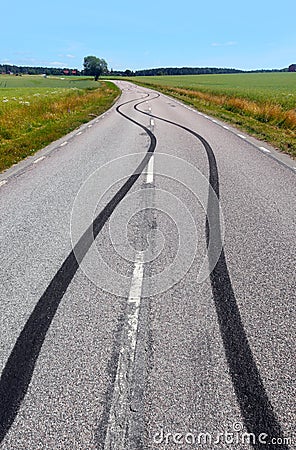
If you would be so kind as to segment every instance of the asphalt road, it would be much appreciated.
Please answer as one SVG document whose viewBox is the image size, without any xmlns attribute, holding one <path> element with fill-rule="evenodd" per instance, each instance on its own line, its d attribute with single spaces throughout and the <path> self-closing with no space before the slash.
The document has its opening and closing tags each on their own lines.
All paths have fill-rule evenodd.
<svg viewBox="0 0 296 450">
<path fill-rule="evenodd" d="M 295 421 L 296 376 L 295 359 L 295 163 L 266 144 L 156 92 L 124 82 L 117 82 L 123 94 L 111 110 L 9 170 L 0 176 L 1 269 L 0 276 L 0 366 L 0 448 L 5 450 L 106 449 L 291 449 L 296 448 Z"/>
</svg>

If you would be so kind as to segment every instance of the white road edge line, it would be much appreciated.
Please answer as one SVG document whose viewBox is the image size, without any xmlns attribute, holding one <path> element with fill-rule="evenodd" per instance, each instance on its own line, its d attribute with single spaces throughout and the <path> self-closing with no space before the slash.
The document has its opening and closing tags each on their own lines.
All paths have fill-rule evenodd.
<svg viewBox="0 0 296 450">
<path fill-rule="evenodd" d="M 134 267 L 129 295 L 127 302 L 127 314 L 125 324 L 122 335 L 122 342 L 119 356 L 112 401 L 110 410 L 109 419 L 104 447 L 104 450 L 125 450 L 125 438 L 128 424 L 127 417 L 127 412 L 129 397 L 129 383 L 132 377 L 135 355 L 138 325 L 143 279 L 144 265 L 142 252 L 136 252 Z"/>
<path fill-rule="evenodd" d="M 61 147 L 65 146 L 66 144 L 67 146 L 68 141 L 63 142 L 60 146 Z"/>
<path fill-rule="evenodd" d="M 82 134 L 82 131 L 81 131 L 77 133 L 76 132 L 76 136 L 78 136 Z"/>
<path fill-rule="evenodd" d="M 190 109 L 195 113 L 207 119 L 210 119 L 210 117 L 203 113 L 192 108 L 188 108 L 188 106 L 183 103 L 178 101 L 174 99 L 171 100 L 173 101 L 186 109 Z M 247 140 L 247 137 L 243 135 L 233 132 L 229 127 L 225 125 L 221 125 L 224 129 L 228 130 L 232 133 L 242 138 L 243 139 Z M 266 153 L 272 153 L 272 152 L 264 147 L 260 146 L 255 146 L 256 148 L 261 150 Z M 285 163 L 284 164 L 285 166 L 295 171 L 296 173 L 296 167 L 292 167 L 289 165 Z M 273 158 L 278 162 L 280 162 L 280 160 L 275 157 Z M 220 123 L 212 119 L 212 121 L 218 123 L 218 124 Z M 255 145 L 253 144 L 252 144 L 248 141 L 251 145 Z"/>
<path fill-rule="evenodd" d="M 153 154 L 150 158 L 150 159 L 147 166 L 146 180 L 146 184 L 150 184 L 153 183 L 154 179 L 154 156 Z"/>
<path fill-rule="evenodd" d="M 7 180 L 4 180 L 0 181 L 0 187 L 6 184 L 7 184 Z"/>
<path fill-rule="evenodd" d="M 42 156 L 33 161 L 33 164 L 36 164 L 45 159 L 45 156 Z"/>
<path fill-rule="evenodd" d="M 261 146 L 258 148 L 264 152 L 269 153 L 271 153 L 271 151 L 266 148 L 262 146 Z"/>
</svg>

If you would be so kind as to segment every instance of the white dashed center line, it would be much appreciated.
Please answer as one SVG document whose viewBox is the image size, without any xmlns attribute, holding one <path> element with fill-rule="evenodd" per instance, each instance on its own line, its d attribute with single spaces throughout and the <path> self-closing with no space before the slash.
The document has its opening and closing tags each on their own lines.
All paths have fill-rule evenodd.
<svg viewBox="0 0 296 450">
<path fill-rule="evenodd" d="M 7 180 L 3 180 L 1 181 L 0 182 L 0 186 L 2 186 L 6 184 L 7 182 Z"/>
<path fill-rule="evenodd" d="M 68 142 L 66 141 L 64 142 L 59 146 L 62 147 L 64 146 L 67 145 Z"/>
<path fill-rule="evenodd" d="M 105 441 L 104 450 L 112 450 L 116 449 L 121 450 L 125 450 L 125 439 L 128 425 L 127 416 L 127 409 L 129 406 L 129 392 L 130 388 L 129 384 L 132 379 L 136 345 L 137 341 L 137 335 L 142 288 L 144 267 L 142 252 L 137 252 L 134 267 L 129 295 L 127 302 L 127 314 L 122 336 L 122 340 L 117 369 L 107 431 Z"/>
<path fill-rule="evenodd" d="M 147 167 L 146 180 L 146 184 L 150 184 L 153 183 L 154 177 L 154 155 L 152 155 L 148 163 Z"/>
</svg>

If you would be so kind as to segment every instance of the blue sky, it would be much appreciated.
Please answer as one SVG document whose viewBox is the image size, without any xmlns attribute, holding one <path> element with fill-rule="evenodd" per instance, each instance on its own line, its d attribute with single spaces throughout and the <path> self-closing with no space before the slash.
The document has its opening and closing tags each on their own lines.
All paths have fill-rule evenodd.
<svg viewBox="0 0 296 450">
<path fill-rule="evenodd" d="M 250 0 L 242 2 L 238 0 L 212 1 L 202 0 L 188 1 L 148 0 L 144 2 L 132 0 L 125 1 L 91 0 L 84 1 L 54 0 L 15 0 L 11 2 L 5 0 L 1 6 L 0 45 L 0 64 L 7 63 L 19 65 L 82 68 L 84 56 L 93 55 L 106 59 L 109 67 L 118 70 L 176 66 L 195 66 L 230 67 L 242 69 L 282 68 L 296 62 L 296 0 L 283 0 L 277 3 L 270 0 Z"/>
</svg>

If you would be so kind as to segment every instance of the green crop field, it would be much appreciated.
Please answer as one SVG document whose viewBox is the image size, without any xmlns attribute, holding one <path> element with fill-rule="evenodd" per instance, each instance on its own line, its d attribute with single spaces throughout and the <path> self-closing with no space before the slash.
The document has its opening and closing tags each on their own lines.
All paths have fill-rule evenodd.
<svg viewBox="0 0 296 450">
<path fill-rule="evenodd" d="M 146 83 L 164 86 L 182 88 L 225 95 L 235 95 L 239 97 L 251 100 L 264 101 L 268 100 L 273 103 L 280 104 L 288 108 L 295 108 L 296 104 L 296 73 L 268 73 L 232 74 L 181 76 L 140 77 L 132 78 L 135 80 Z"/>
<path fill-rule="evenodd" d="M 296 73 L 268 73 L 232 74 L 181 76 L 133 77 L 129 79 L 137 83 L 154 88 L 183 101 L 207 113 L 227 121 L 255 136 L 270 143 L 281 150 L 296 158 Z"/>
<path fill-rule="evenodd" d="M 20 77 L 5 75 L 0 76 L 0 172 L 59 138 L 108 109 L 119 95 L 119 90 L 114 84 L 106 82 L 96 82 L 92 79 L 80 77 L 60 77 L 24 76 Z"/>
</svg>

